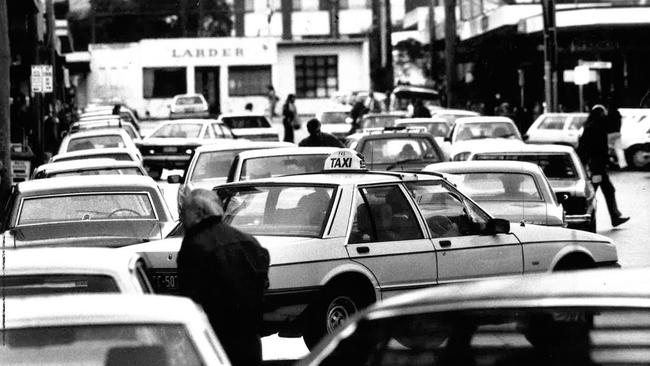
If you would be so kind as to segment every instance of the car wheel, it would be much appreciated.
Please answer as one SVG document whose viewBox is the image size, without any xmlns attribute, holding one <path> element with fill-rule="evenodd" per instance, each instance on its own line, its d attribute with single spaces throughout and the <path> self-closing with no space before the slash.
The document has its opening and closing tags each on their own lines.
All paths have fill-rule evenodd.
<svg viewBox="0 0 650 366">
<path fill-rule="evenodd" d="M 332 333 L 349 319 L 353 314 L 367 306 L 372 302 L 365 299 L 356 292 L 346 288 L 333 288 L 326 291 L 321 300 L 315 305 L 307 319 L 303 333 L 303 339 L 306 345 L 309 349 L 313 349 L 320 340 L 327 335 Z"/>
<path fill-rule="evenodd" d="M 634 169 L 642 169 L 646 167 L 650 164 L 650 151 L 645 150 L 641 147 L 632 147 L 625 151 L 626 159 L 629 166 Z"/>
</svg>

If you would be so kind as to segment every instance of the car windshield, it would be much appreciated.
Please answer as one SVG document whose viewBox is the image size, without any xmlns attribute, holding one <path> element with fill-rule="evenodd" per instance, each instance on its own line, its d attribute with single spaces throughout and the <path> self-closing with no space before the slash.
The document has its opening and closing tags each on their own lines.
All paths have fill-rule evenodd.
<svg viewBox="0 0 650 366">
<path fill-rule="evenodd" d="M 140 169 L 133 167 L 123 168 L 113 168 L 89 169 L 74 171 L 70 171 L 48 174 L 48 178 L 57 177 L 77 176 L 100 175 L 144 175 Z"/>
<path fill-rule="evenodd" d="M 374 116 L 364 116 L 360 124 L 360 129 L 377 128 L 391 127 L 395 125 L 395 121 L 400 118 L 404 118 L 402 116 L 386 115 L 378 115 Z"/>
<path fill-rule="evenodd" d="M 290 236 L 320 237 L 327 218 L 327 214 L 332 204 L 334 188 L 330 187 L 310 186 L 287 186 L 275 185 L 273 186 L 252 186 L 229 188 L 225 188 L 218 191 L 220 196 L 224 201 L 224 222 L 236 228 L 253 235 Z"/>
<path fill-rule="evenodd" d="M 570 155 L 559 153 L 557 154 L 523 154 L 519 155 L 505 154 L 478 154 L 474 156 L 473 160 L 510 160 L 530 162 L 536 164 L 541 167 L 548 179 L 574 179 L 578 178 L 576 168 Z"/>
<path fill-rule="evenodd" d="M 228 176 L 230 168 L 234 159 L 243 149 L 239 150 L 220 151 L 212 152 L 203 152 L 198 157 L 194 168 L 191 174 L 190 181 L 195 182 L 217 178 L 225 178 Z"/>
<path fill-rule="evenodd" d="M 77 194 L 54 196 L 43 196 L 24 199 L 19 213 L 18 225 L 28 225 L 60 222 L 106 220 L 155 219 L 153 205 L 148 194 L 144 193 L 102 193 Z"/>
<path fill-rule="evenodd" d="M 479 123 L 464 123 L 459 126 L 456 135 L 455 140 L 460 141 L 476 139 L 495 138 L 511 138 L 520 139 L 514 124 L 505 122 L 483 122 Z"/>
<path fill-rule="evenodd" d="M 112 366 L 134 364 L 141 366 L 167 365 L 172 366 L 199 366 L 203 363 L 185 326 L 178 324 L 130 324 L 122 322 L 118 324 L 106 324 L 67 326 L 48 326 L 3 330 L 4 343 L 0 347 L 0 364 L 7 366 L 19 365 L 24 366 L 54 364 L 60 364 L 65 360 L 76 364 Z"/>
<path fill-rule="evenodd" d="M 175 104 L 178 105 L 189 105 L 202 104 L 203 102 L 202 98 L 198 96 L 190 96 L 186 97 L 178 97 Z"/>
<path fill-rule="evenodd" d="M 329 112 L 323 112 L 321 118 L 321 123 L 324 124 L 344 124 L 346 123 L 346 119 L 348 118 L 350 114 L 349 112 L 341 111 L 333 111 Z"/>
<path fill-rule="evenodd" d="M 94 149 L 104 148 L 121 147 L 126 147 L 122 136 L 118 135 L 102 135 L 100 136 L 96 136 L 75 138 L 71 138 L 67 150 L 69 152 L 74 151 Z"/>
<path fill-rule="evenodd" d="M 551 308 L 540 306 L 536 308 L 490 308 L 486 309 L 387 316 L 383 314 L 401 314 L 395 309 L 367 320 L 363 319 L 340 334 L 343 338 L 334 343 L 335 347 L 326 348 L 318 365 L 347 365 L 351 366 L 372 365 L 481 365 L 487 366 L 508 365 L 547 365 L 551 366 L 568 365 L 626 365 L 650 363 L 647 340 L 650 336 L 650 312 L 646 309 L 575 307 L 565 307 Z"/>
<path fill-rule="evenodd" d="M 225 117 L 221 119 L 228 127 L 232 129 L 255 128 L 267 128 L 271 127 L 266 117 L 262 116 L 241 116 L 237 117 Z"/>
<path fill-rule="evenodd" d="M 130 154 L 126 153 L 103 153 L 99 154 L 85 155 L 69 156 L 59 157 L 54 160 L 57 162 L 88 159 L 100 159 L 104 158 L 111 159 L 119 161 L 135 161 Z"/>
<path fill-rule="evenodd" d="M 408 137 L 402 138 L 393 138 L 369 139 L 363 143 L 361 152 L 368 164 L 383 164 L 409 160 L 439 160 L 433 145 L 430 140 L 426 138 Z"/>
<path fill-rule="evenodd" d="M 440 122 L 429 122 L 425 123 L 409 122 L 399 123 L 399 126 L 414 127 L 425 127 L 429 133 L 430 133 L 435 137 L 445 137 L 449 134 L 450 128 L 446 123 Z"/>
<path fill-rule="evenodd" d="M 79 274 L 37 274 L 33 275 L 10 275 L 4 276 L 0 284 L 3 294 L 9 297 L 20 296 L 32 296 L 62 294 L 99 293 L 118 293 L 119 289 L 116 282 L 112 277 L 103 275 Z"/>
<path fill-rule="evenodd" d="M 150 137 L 157 138 L 198 138 L 202 128 L 202 124 L 198 123 L 170 123 L 162 126 L 153 133 Z"/>
<path fill-rule="evenodd" d="M 274 177 L 282 175 L 298 174 L 321 171 L 323 167 L 328 154 L 306 154 L 302 155 L 270 156 L 247 159 L 243 161 L 240 176 L 240 180 L 247 180 Z"/>
<path fill-rule="evenodd" d="M 453 174 L 462 178 L 454 181 L 459 185 L 459 189 L 476 201 L 541 201 L 541 195 L 533 177 L 527 174 L 513 173 L 455 173 Z"/>
</svg>

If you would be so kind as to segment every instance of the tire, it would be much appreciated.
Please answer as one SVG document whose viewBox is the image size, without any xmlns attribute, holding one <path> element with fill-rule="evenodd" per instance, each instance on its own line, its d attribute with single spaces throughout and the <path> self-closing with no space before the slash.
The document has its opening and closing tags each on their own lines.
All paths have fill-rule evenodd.
<svg viewBox="0 0 650 366">
<path fill-rule="evenodd" d="M 553 268 L 553 272 L 563 271 L 567 271 L 582 270 L 589 269 L 594 267 L 594 261 L 584 255 L 578 254 L 569 254 L 568 256 L 559 261 L 557 265 Z"/>
<path fill-rule="evenodd" d="M 326 289 L 321 299 L 311 310 L 307 317 L 303 332 L 303 339 L 309 350 L 313 349 L 323 337 L 332 333 L 355 313 L 372 303 L 372 300 L 365 299 L 356 291 L 350 288 L 340 287 L 335 287 L 330 289 Z"/>
<path fill-rule="evenodd" d="M 645 158 L 646 154 L 650 154 L 650 151 L 645 150 L 639 146 L 635 146 L 628 148 L 625 152 L 625 154 L 628 166 L 633 169 L 637 169 L 637 170 L 646 168 L 650 165 L 649 160 Z"/>
</svg>

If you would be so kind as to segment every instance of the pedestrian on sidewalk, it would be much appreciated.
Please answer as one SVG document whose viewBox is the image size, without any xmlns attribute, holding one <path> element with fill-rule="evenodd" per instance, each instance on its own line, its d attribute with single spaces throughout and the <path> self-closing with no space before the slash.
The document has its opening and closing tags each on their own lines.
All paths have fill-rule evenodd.
<svg viewBox="0 0 650 366">
<path fill-rule="evenodd" d="M 288 94 L 287 98 L 283 107 L 283 117 L 284 137 L 283 141 L 293 143 L 294 141 L 294 129 L 297 124 L 297 112 L 295 104 L 295 96 L 292 94 Z"/>
<path fill-rule="evenodd" d="M 276 106 L 279 100 L 275 91 L 274 87 L 271 85 L 267 85 L 267 95 L 269 103 L 269 107 L 270 115 L 271 119 L 278 116 L 276 112 Z"/>
<path fill-rule="evenodd" d="M 307 129 L 309 133 L 309 136 L 300 141 L 299 146 L 304 147 L 315 147 L 319 146 L 328 147 L 338 147 L 343 148 L 344 146 L 341 141 L 337 139 L 334 135 L 327 133 L 321 131 L 321 124 L 318 120 L 314 118 L 307 122 Z"/>
<path fill-rule="evenodd" d="M 618 208 L 615 196 L 615 189 L 607 173 L 607 166 L 609 162 L 608 141 L 609 127 L 608 129 L 607 111 L 605 107 L 601 105 L 595 105 L 591 110 L 585 123 L 583 133 L 579 140 L 579 145 L 577 151 L 583 164 L 589 169 L 592 184 L 596 190 L 602 186 L 602 190 L 607 204 L 612 226 L 616 227 L 628 221 L 629 217 L 622 215 Z"/>
<path fill-rule="evenodd" d="M 264 293 L 268 286 L 269 255 L 267 250 L 261 246 L 255 238 L 232 227 L 222 221 L 224 213 L 216 193 L 203 189 L 195 189 L 184 198 L 181 213 L 181 221 L 185 229 L 185 234 L 177 259 L 180 293 L 202 306 L 211 324 L 231 362 L 235 366 L 260 365 L 262 360 L 260 332 L 262 323 Z"/>
</svg>

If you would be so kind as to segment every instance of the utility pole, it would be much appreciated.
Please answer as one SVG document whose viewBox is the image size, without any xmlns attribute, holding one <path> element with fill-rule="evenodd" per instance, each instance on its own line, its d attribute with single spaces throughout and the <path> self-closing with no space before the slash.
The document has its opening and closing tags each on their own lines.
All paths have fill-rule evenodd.
<svg viewBox="0 0 650 366">
<path fill-rule="evenodd" d="M 47 46 L 49 54 L 49 61 L 52 66 L 52 76 L 54 87 L 50 100 L 53 112 L 55 107 L 55 102 L 57 98 L 57 90 L 58 86 L 56 80 L 57 80 L 56 69 L 56 25 L 55 20 L 53 0 L 46 0 L 46 4 L 47 34 Z"/>
<path fill-rule="evenodd" d="M 447 107 L 454 107 L 457 103 L 455 93 L 457 89 L 458 79 L 456 68 L 457 37 L 456 24 L 456 0 L 444 0 L 445 14 L 445 43 L 446 65 L 445 69 L 446 73 L 446 79 L 447 83 L 446 87 L 447 101 Z"/>
<path fill-rule="evenodd" d="M 437 55 L 435 47 L 436 37 L 435 9 L 437 5 L 437 0 L 430 0 L 429 5 L 429 29 L 430 61 L 431 79 L 435 81 L 437 80 Z"/>
<path fill-rule="evenodd" d="M 557 35 L 557 31 L 555 19 L 555 0 L 542 0 L 543 26 L 544 56 L 544 70 L 545 92 L 546 112 L 556 112 L 558 103 L 557 96 Z"/>
<path fill-rule="evenodd" d="M 10 73 L 11 57 L 8 30 L 8 22 L 7 1 L 0 0 L 0 160 L 2 167 L 0 170 L 0 205 L 4 203 L 11 189 L 12 174 L 11 171 L 11 151 L 10 128 L 10 113 L 9 109 L 10 91 Z"/>
</svg>

